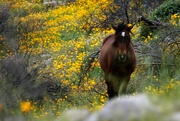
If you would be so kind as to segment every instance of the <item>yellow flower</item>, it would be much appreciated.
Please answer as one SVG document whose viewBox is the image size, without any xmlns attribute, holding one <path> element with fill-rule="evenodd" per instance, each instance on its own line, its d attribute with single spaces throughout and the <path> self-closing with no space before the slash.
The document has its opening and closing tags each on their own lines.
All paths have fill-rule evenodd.
<svg viewBox="0 0 180 121">
<path fill-rule="evenodd" d="M 100 96 L 100 100 L 102 104 L 103 103 L 105 102 L 105 97 L 104 96 Z"/>
<path fill-rule="evenodd" d="M 128 23 L 130 24 L 127 24 L 128 27 L 132 26 L 132 24 Z"/>
<path fill-rule="evenodd" d="M 20 103 L 20 105 L 21 111 L 25 113 L 30 111 L 32 106 L 31 107 L 31 103 L 28 101 L 24 101 Z"/>
</svg>

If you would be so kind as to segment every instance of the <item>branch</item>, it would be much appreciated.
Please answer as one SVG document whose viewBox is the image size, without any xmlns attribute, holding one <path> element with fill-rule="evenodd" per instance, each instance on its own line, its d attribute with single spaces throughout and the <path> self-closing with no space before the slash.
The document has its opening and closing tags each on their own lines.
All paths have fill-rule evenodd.
<svg viewBox="0 0 180 121">
<path fill-rule="evenodd" d="M 159 26 L 167 26 L 167 23 L 162 23 L 164 22 L 150 20 L 144 17 L 145 16 L 141 16 L 138 18 L 138 22 L 143 21 L 148 25 L 154 28 L 157 28 Z"/>
<path fill-rule="evenodd" d="M 137 66 L 148 65 L 156 66 L 157 65 L 162 65 L 162 63 L 140 63 L 142 64 L 137 64 Z M 176 66 L 178 65 L 172 64 L 166 64 L 164 65 L 171 66 Z"/>
<path fill-rule="evenodd" d="M 127 23 L 131 23 L 129 21 L 128 9 L 129 1 L 126 1 L 125 6 L 125 14 L 127 21 Z"/>
<path fill-rule="evenodd" d="M 80 69 L 81 73 L 80 71 L 80 77 L 78 86 L 79 85 L 80 85 L 84 77 L 90 70 L 92 66 L 91 64 L 96 61 L 94 60 L 99 57 L 98 56 L 100 52 L 100 50 L 98 50 L 94 52 L 89 55 L 85 58 L 83 62 L 84 64 L 83 63 Z M 88 59 L 91 58 L 91 60 Z"/>
</svg>

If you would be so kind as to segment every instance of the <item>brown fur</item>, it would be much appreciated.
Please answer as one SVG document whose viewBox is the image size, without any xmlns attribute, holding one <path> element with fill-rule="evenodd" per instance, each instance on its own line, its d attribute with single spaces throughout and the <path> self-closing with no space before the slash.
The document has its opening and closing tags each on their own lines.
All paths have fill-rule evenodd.
<svg viewBox="0 0 180 121">
<path fill-rule="evenodd" d="M 110 99 L 118 95 L 118 91 L 121 94 L 125 94 L 126 92 L 127 85 L 130 79 L 132 72 L 134 72 L 136 65 L 136 59 L 134 50 L 133 45 L 130 39 L 130 31 L 132 27 L 127 27 L 126 25 L 122 24 L 119 25 L 119 26 L 115 28 L 116 33 L 108 36 L 104 39 L 102 45 L 99 57 L 101 67 L 104 72 L 104 77 L 108 88 L 107 91 Z M 122 32 L 126 33 L 125 34 L 125 36 L 123 36 Z"/>
</svg>

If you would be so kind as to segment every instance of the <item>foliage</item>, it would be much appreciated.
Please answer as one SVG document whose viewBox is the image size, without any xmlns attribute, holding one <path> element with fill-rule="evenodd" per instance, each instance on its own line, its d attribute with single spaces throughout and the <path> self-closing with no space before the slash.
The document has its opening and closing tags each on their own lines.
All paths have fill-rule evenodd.
<svg viewBox="0 0 180 121">
<path fill-rule="evenodd" d="M 57 82 L 55 77 L 51 76 L 51 71 L 46 70 L 53 65 L 48 65 L 50 60 L 43 60 L 45 59 L 42 54 L 39 58 L 39 54 L 34 51 L 33 48 L 36 49 L 38 45 L 37 43 L 29 42 L 30 38 L 27 38 L 27 34 L 33 32 L 42 30 L 42 23 L 44 23 L 40 19 L 32 18 L 32 16 L 26 20 L 21 17 L 21 18 L 12 10 L 11 5 L 10 9 L 7 5 L 2 5 L 1 14 L 2 20 L 1 25 L 4 27 L 1 30 L 1 44 L 0 42 L 1 49 L 0 72 L 1 81 L 0 82 L 2 87 L 0 88 L 1 90 L 0 94 L 2 98 L 3 96 L 2 102 L 4 103 L 4 107 L 9 108 L 14 108 L 18 106 L 19 100 L 30 100 L 34 101 L 38 100 L 42 100 L 45 96 L 53 100 L 57 95 L 60 97 L 66 93 L 67 89 L 61 82 Z M 10 13 L 7 16 L 6 13 Z M 46 56 L 50 56 L 48 53 Z M 61 87 L 61 92 L 60 90 Z"/>
<path fill-rule="evenodd" d="M 155 17 L 156 17 L 160 20 L 169 20 L 170 16 L 172 16 L 172 15 L 180 12 L 179 8 L 180 6 L 180 2 L 178 1 L 173 1 L 169 0 L 168 2 L 165 2 L 161 5 L 152 13 L 154 18 Z"/>
<path fill-rule="evenodd" d="M 37 0 L 30 2 L 26 0 L 18 1 L 15 0 L 11 1 L 7 0 L 6 2 L 2 2 L 0 12 L 0 25 L 1 26 L 0 33 L 0 67 L 2 67 L 0 73 L 0 96 L 4 96 L 2 100 L 0 97 L 0 114 L 21 114 L 26 116 L 32 120 L 46 120 L 59 115 L 68 108 L 76 107 L 87 108 L 94 110 L 101 108 L 107 100 L 106 87 L 103 79 L 103 75 L 98 62 L 98 53 L 101 43 L 105 36 L 114 33 L 114 30 L 104 24 L 107 20 L 111 12 L 116 12 L 108 6 L 114 4 L 112 0 L 78 0 L 75 2 L 59 6 L 51 10 L 45 11 L 42 2 Z M 170 94 L 172 89 L 175 89 L 176 84 L 179 83 L 179 70 L 178 68 L 180 59 L 179 54 L 179 13 L 171 15 L 167 21 L 169 25 L 161 28 L 154 32 L 150 31 L 148 36 L 144 38 L 140 35 L 140 26 L 135 25 L 132 31 L 132 40 L 134 44 L 138 60 L 138 65 L 135 73 L 133 73 L 128 89 L 128 93 L 135 93 L 142 92 L 160 95 Z M 135 10 L 135 5 L 131 4 Z M 18 111 L 13 112 L 12 110 Z"/>
<path fill-rule="evenodd" d="M 137 71 L 142 73 L 138 76 L 138 80 L 140 77 L 147 80 L 145 83 L 143 80 L 137 82 L 143 84 L 147 85 L 151 85 L 146 88 L 147 91 L 156 95 L 167 94 L 171 93 L 171 89 L 172 89 L 176 88 L 172 86 L 172 88 L 168 85 L 177 85 L 179 82 L 179 77 L 177 73 L 179 73 L 179 68 L 178 70 L 179 62 L 179 40 L 179 14 L 177 13 L 178 14 L 173 14 L 170 18 L 169 23 L 164 26 L 161 26 L 157 27 L 156 31 L 153 32 L 145 38 L 146 37 L 142 37 L 143 43 L 141 42 L 136 43 L 137 45 L 137 55 L 139 59 L 139 64 L 143 66 L 140 66 Z M 147 73 L 142 72 L 141 71 L 141 69 L 146 71 Z M 170 88 L 170 90 L 166 89 L 166 88 Z"/>
<path fill-rule="evenodd" d="M 171 17 L 172 16 L 178 14 L 180 12 L 178 8 L 180 7 L 180 2 L 178 0 L 173 1 L 169 0 L 171 1 L 167 1 L 160 5 L 159 7 L 152 11 L 148 14 L 150 19 L 159 22 L 160 22 L 161 20 L 162 24 L 166 24 L 165 22 L 169 20 Z M 153 34 L 156 34 L 158 30 L 157 31 L 157 26 L 148 25 L 147 23 L 141 22 L 141 27 L 142 25 L 140 35 L 146 38 L 149 36 L 152 37 Z M 147 15 L 146 17 L 148 17 Z"/>
<path fill-rule="evenodd" d="M 1 48 L 2 46 L 1 55 L 1 81 L 3 86 L 1 88 L 1 95 L 6 99 L 1 101 L 7 111 L 13 108 L 18 106 L 18 101 L 27 99 L 35 101 L 37 100 L 41 100 L 50 96 L 56 102 L 63 103 L 52 110 L 63 110 L 66 108 L 66 104 L 73 106 L 82 106 L 89 102 L 89 107 L 93 106 L 94 107 L 101 103 L 93 103 L 93 100 L 105 101 L 105 97 L 97 95 L 95 91 L 91 94 L 96 96 L 86 100 L 83 99 L 88 94 L 91 89 L 99 87 L 100 85 L 96 86 L 95 77 L 90 79 L 86 78 L 88 82 L 80 87 L 78 87 L 80 69 L 83 59 L 87 54 L 86 50 L 91 51 L 93 48 L 98 46 L 103 37 L 100 32 L 88 38 L 82 34 L 86 33 L 84 26 L 88 28 L 89 24 L 86 23 L 87 18 L 89 18 L 89 11 L 93 11 L 97 14 L 100 14 L 101 9 L 107 5 L 107 2 L 103 5 L 100 0 L 97 6 L 91 7 L 87 6 L 87 4 L 95 4 L 90 1 L 80 1 L 67 6 L 62 6 L 56 9 L 47 12 L 43 12 L 43 9 L 35 12 L 29 11 L 31 6 L 21 6 L 18 10 L 17 8 L 21 3 L 14 1 L 13 5 L 9 2 L 10 5 L 8 10 L 11 15 L 3 24 L 5 24 L 5 30 L 2 30 L 1 37 Z M 53 93 L 51 94 L 50 90 L 55 91 L 56 86 L 54 87 L 50 86 L 48 82 L 55 83 L 58 87 L 58 91 L 60 87 L 60 92 Z M 23 0 L 22 3 L 29 4 L 33 4 Z M 48 98 L 46 102 L 51 102 L 51 98 Z M 58 97 L 55 100 L 53 94 Z M 68 95 L 66 94 L 67 90 L 70 91 Z M 10 91 L 4 88 L 9 87 Z M 8 101 L 14 99 L 14 102 Z M 8 63 L 9 57 L 11 62 Z M 9 65 L 13 62 L 16 64 Z M 83 92 L 84 90 L 84 94 L 78 95 Z M 84 103 L 80 102 L 81 98 Z M 26 13 L 23 12 L 29 9 Z M 4 104 L 8 102 L 11 104 Z M 94 32 L 99 30 L 93 30 Z"/>
</svg>

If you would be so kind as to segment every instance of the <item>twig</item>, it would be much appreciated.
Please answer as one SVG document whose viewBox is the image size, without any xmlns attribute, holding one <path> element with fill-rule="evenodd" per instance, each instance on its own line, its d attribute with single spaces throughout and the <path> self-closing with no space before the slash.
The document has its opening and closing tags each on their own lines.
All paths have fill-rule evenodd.
<svg viewBox="0 0 180 121">
<path fill-rule="evenodd" d="M 96 61 L 94 60 L 99 57 L 98 56 L 100 51 L 101 50 L 98 50 L 92 53 L 84 59 L 83 63 L 85 64 L 81 66 L 81 70 L 80 77 L 79 85 L 80 85 L 82 80 L 84 77 L 84 75 L 88 73 L 89 70 L 90 72 L 91 64 Z M 91 60 L 88 59 L 91 58 Z M 86 63 L 87 61 L 87 65 Z"/>
<path fill-rule="evenodd" d="M 138 18 L 138 22 L 143 21 L 150 26 L 154 28 L 157 28 L 159 26 L 167 26 L 167 23 L 165 23 L 157 21 L 150 20 L 144 17 L 145 16 L 141 16 Z"/>
</svg>

